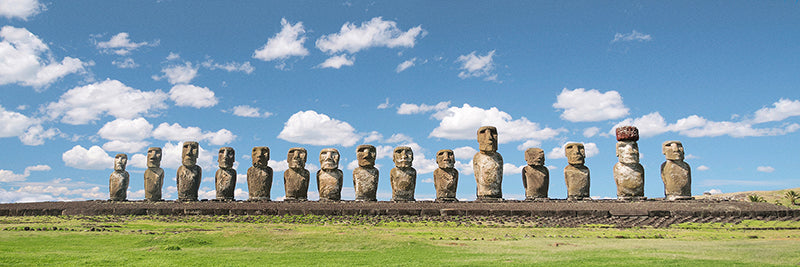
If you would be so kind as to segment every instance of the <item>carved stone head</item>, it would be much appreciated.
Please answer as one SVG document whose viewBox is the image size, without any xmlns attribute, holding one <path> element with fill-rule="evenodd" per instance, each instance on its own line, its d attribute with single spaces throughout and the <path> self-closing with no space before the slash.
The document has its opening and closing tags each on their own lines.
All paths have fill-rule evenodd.
<svg viewBox="0 0 800 267">
<path fill-rule="evenodd" d="M 199 143 L 192 141 L 188 141 L 183 143 L 182 154 L 182 165 L 189 167 L 197 165 L 196 164 L 199 153 Z"/>
<path fill-rule="evenodd" d="M 233 148 L 229 147 L 223 147 L 219 149 L 218 159 L 219 167 L 223 169 L 228 169 L 233 168 L 233 165 L 235 161 L 235 152 Z"/>
<path fill-rule="evenodd" d="M 128 159 L 126 154 L 118 154 L 115 156 L 114 163 L 114 170 L 117 171 L 125 171 L 126 166 L 127 162 Z"/>
<path fill-rule="evenodd" d="M 340 155 L 337 149 L 333 148 L 326 148 L 321 150 L 319 157 L 321 169 L 326 170 L 333 170 L 338 168 L 339 163 Z"/>
<path fill-rule="evenodd" d="M 307 157 L 307 153 L 306 149 L 299 147 L 289 149 L 287 157 L 287 161 L 289 168 L 296 169 L 304 169 Z"/>
<path fill-rule="evenodd" d="M 412 147 L 402 146 L 394 148 L 393 159 L 396 167 L 402 168 L 407 167 L 412 167 L 413 157 L 413 152 L 411 148 Z"/>
<path fill-rule="evenodd" d="M 147 164 L 148 168 L 159 168 L 160 166 L 161 161 L 162 157 L 162 149 L 159 147 L 151 147 L 148 149 L 147 158 Z"/>
<path fill-rule="evenodd" d="M 492 126 L 483 126 L 478 129 L 477 133 L 477 137 L 479 145 L 479 150 L 483 152 L 496 152 L 498 148 L 498 135 L 496 127 Z"/>
<path fill-rule="evenodd" d="M 373 145 L 359 145 L 357 148 L 357 155 L 358 165 L 361 167 L 372 167 L 375 165 L 375 161 L 377 156 L 376 149 Z"/>
<path fill-rule="evenodd" d="M 581 143 L 567 143 L 565 146 L 565 154 L 568 160 L 568 163 L 574 165 L 581 165 L 585 163 L 585 157 L 586 157 L 584 145 Z"/>
<path fill-rule="evenodd" d="M 252 150 L 251 159 L 252 157 L 252 162 L 253 166 L 264 168 L 268 166 L 268 162 L 270 158 L 270 151 L 268 147 L 254 147 Z"/>
<path fill-rule="evenodd" d="M 667 160 L 684 160 L 684 149 L 680 141 L 667 141 L 662 144 L 662 152 L 665 156 Z"/>
<path fill-rule="evenodd" d="M 639 163 L 639 151 L 638 144 L 634 141 L 619 141 L 616 145 L 616 155 L 619 159 L 619 163 Z"/>
<path fill-rule="evenodd" d="M 452 150 L 448 149 L 438 150 L 436 157 L 436 161 L 439 167 L 440 168 L 445 169 L 449 169 L 454 168 L 455 164 L 455 160 L 454 153 Z"/>
<path fill-rule="evenodd" d="M 525 151 L 525 159 L 528 165 L 533 166 L 543 166 L 545 163 L 545 156 L 544 151 L 540 148 L 530 148 Z"/>
</svg>

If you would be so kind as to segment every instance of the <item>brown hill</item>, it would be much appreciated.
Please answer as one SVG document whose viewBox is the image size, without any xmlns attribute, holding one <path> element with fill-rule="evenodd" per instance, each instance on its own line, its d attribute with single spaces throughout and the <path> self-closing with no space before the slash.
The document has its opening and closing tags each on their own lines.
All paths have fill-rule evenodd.
<svg viewBox="0 0 800 267">
<path fill-rule="evenodd" d="M 785 206 L 796 209 L 800 209 L 800 205 L 793 205 L 790 203 L 789 199 L 785 197 L 787 191 L 794 191 L 800 194 L 800 187 L 794 188 L 770 191 L 749 191 L 728 193 L 709 195 L 703 195 L 695 196 L 696 199 L 728 200 L 749 201 L 749 196 L 754 195 L 762 197 L 766 202 Z M 800 198 L 795 203 L 800 204 Z"/>
</svg>

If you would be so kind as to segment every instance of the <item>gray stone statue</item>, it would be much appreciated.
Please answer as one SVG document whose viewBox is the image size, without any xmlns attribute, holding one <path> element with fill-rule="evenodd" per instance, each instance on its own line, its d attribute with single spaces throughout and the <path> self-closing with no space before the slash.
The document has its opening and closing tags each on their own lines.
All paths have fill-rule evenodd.
<svg viewBox="0 0 800 267">
<path fill-rule="evenodd" d="M 320 160 L 320 169 L 317 173 L 317 182 L 320 201 L 336 201 L 341 200 L 341 193 L 343 182 L 343 172 L 338 168 L 339 164 L 340 155 L 337 149 L 331 148 L 321 149 L 319 158 Z"/>
<path fill-rule="evenodd" d="M 289 149 L 287 157 L 288 168 L 284 173 L 284 183 L 286 194 L 285 201 L 302 201 L 307 200 L 307 195 L 309 184 L 310 175 L 309 171 L 305 169 L 305 165 L 307 158 L 307 153 L 306 149 L 298 147 Z"/>
<path fill-rule="evenodd" d="M 356 168 L 353 172 L 353 179 L 356 198 L 356 201 L 377 201 L 376 195 L 377 191 L 379 174 L 379 170 L 374 167 L 377 155 L 375 146 L 369 145 L 359 145 L 357 148 L 357 159 L 359 167 Z"/>
<path fill-rule="evenodd" d="M 639 138 L 638 129 L 632 126 L 624 126 L 616 129 L 616 136 L 618 141 L 616 145 L 616 155 L 620 161 L 613 166 L 613 174 L 617 189 L 617 195 L 619 200 L 630 200 L 645 199 L 644 194 L 644 168 L 639 162 L 639 150 L 637 142 Z"/>
<path fill-rule="evenodd" d="M 436 191 L 436 201 L 449 202 L 457 201 L 456 194 L 459 174 L 455 167 L 455 161 L 454 152 L 449 149 L 438 150 L 436 157 L 436 161 L 439 167 L 434 172 L 434 183 Z"/>
<path fill-rule="evenodd" d="M 393 158 L 395 166 L 390 172 L 390 180 L 393 192 L 392 201 L 415 201 L 414 197 L 416 180 L 416 170 L 412 167 L 413 157 L 413 152 L 411 148 L 406 146 L 399 146 L 394 149 Z"/>
<path fill-rule="evenodd" d="M 540 148 L 530 148 L 525 151 L 524 156 L 528 165 L 523 168 L 522 173 L 523 186 L 525 187 L 526 200 L 548 199 L 549 181 L 549 170 L 544 166 L 545 162 L 545 152 Z"/>
<path fill-rule="evenodd" d="M 502 156 L 497 152 L 498 144 L 498 135 L 496 127 L 490 126 L 483 126 L 478 129 L 477 136 L 480 151 L 473 156 L 473 168 L 477 186 L 477 201 L 502 201 L 503 160 Z"/>
<path fill-rule="evenodd" d="M 127 195 L 127 191 L 129 183 L 129 173 L 125 170 L 127 162 L 127 154 L 116 154 L 114 161 L 114 172 L 110 176 L 109 184 L 110 196 L 110 200 L 115 201 L 126 201 Z"/>
<path fill-rule="evenodd" d="M 234 169 L 235 155 L 234 149 L 230 147 L 222 147 L 219 151 L 218 157 L 219 169 L 215 172 L 216 200 L 229 201 L 234 200 L 234 194 L 237 175 L 237 171 Z"/>
<path fill-rule="evenodd" d="M 162 201 L 162 191 L 164 174 L 164 170 L 160 167 L 162 156 L 162 149 L 159 147 L 149 147 L 147 155 L 147 169 L 144 173 L 145 201 Z"/>
<path fill-rule="evenodd" d="M 681 142 L 677 141 L 665 141 L 662 146 L 662 151 L 666 158 L 666 160 L 661 166 L 661 176 L 665 186 L 665 195 L 667 200 L 684 200 L 693 199 L 691 192 L 691 169 L 688 163 L 684 162 L 684 149 Z"/>
<path fill-rule="evenodd" d="M 581 143 L 568 143 L 565 147 L 565 152 L 569 165 L 566 166 L 564 170 L 566 183 L 568 194 L 568 200 L 590 200 L 589 194 L 590 178 L 590 173 L 588 167 L 584 166 L 586 157 L 584 145 Z"/>
<path fill-rule="evenodd" d="M 196 164 L 199 153 L 199 143 L 192 141 L 183 142 L 182 153 L 182 165 L 178 168 L 177 173 L 178 201 L 198 201 L 198 191 L 200 183 L 202 179 L 202 168 Z"/>
<path fill-rule="evenodd" d="M 273 170 L 268 164 L 270 157 L 270 151 L 268 147 L 254 147 L 252 150 L 252 167 L 248 168 L 247 174 L 247 178 L 249 197 L 249 201 L 270 201 L 270 197 L 273 174 Z"/>
</svg>

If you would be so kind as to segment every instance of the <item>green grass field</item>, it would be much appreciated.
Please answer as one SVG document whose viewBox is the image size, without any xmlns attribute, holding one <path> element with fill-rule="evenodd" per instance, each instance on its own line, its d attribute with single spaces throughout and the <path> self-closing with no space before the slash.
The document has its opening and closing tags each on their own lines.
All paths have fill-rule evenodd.
<svg viewBox="0 0 800 267">
<path fill-rule="evenodd" d="M 410 265 L 414 266 L 451 265 L 485 266 L 490 265 L 543 265 L 550 266 L 583 265 L 606 266 L 633 265 L 718 265 L 797 265 L 800 261 L 800 230 L 743 230 L 755 228 L 799 228 L 800 222 L 776 222 L 746 221 L 740 224 L 684 224 L 665 229 L 642 228 L 632 229 L 618 229 L 608 225 L 587 225 L 581 228 L 504 227 L 419 220 L 374 221 L 366 217 L 285 216 L 194 216 L 176 217 L 122 216 L 64 217 L 0 217 L 0 265 L 87 265 L 98 266 L 137 265 L 233 266 L 246 265 Z"/>
</svg>

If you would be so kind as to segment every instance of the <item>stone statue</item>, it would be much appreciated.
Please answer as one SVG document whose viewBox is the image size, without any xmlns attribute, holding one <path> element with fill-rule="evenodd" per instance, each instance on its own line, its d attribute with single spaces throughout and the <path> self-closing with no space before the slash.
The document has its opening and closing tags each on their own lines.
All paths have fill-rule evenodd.
<svg viewBox="0 0 800 267">
<path fill-rule="evenodd" d="M 343 182 L 343 172 L 338 168 L 339 164 L 340 155 L 337 149 L 331 148 L 321 149 L 319 158 L 320 162 L 320 169 L 317 173 L 317 182 L 320 201 L 336 201 L 341 200 L 341 193 Z"/>
<path fill-rule="evenodd" d="M 411 148 L 406 146 L 399 146 L 394 149 L 393 160 L 395 164 L 395 168 L 391 169 L 390 174 L 390 179 L 393 193 L 392 200 L 395 201 L 415 201 L 414 197 L 416 180 L 416 170 L 412 167 L 413 157 L 413 152 Z"/>
<path fill-rule="evenodd" d="M 589 200 L 590 173 L 588 168 L 584 164 L 586 155 L 584 145 L 581 143 L 568 143 L 565 147 L 565 152 L 569 165 L 566 166 L 564 170 L 566 183 L 568 194 L 568 200 Z"/>
<path fill-rule="evenodd" d="M 684 162 L 684 149 L 681 142 L 677 141 L 665 141 L 662 146 L 662 151 L 666 158 L 666 160 L 661 166 L 661 176 L 665 186 L 665 195 L 667 200 L 684 200 L 693 199 L 691 192 L 691 169 L 688 163 Z"/>
<path fill-rule="evenodd" d="M 192 141 L 183 142 L 182 153 L 182 165 L 178 168 L 177 173 L 178 201 L 198 201 L 198 191 L 202 176 L 202 168 L 196 164 L 199 153 L 199 143 Z"/>
<path fill-rule="evenodd" d="M 473 156 L 473 168 L 477 186 L 477 201 L 502 201 L 502 195 L 503 159 L 501 155 L 496 152 L 498 147 L 498 135 L 496 127 L 490 126 L 483 126 L 478 129 L 477 136 L 480 151 Z"/>
<path fill-rule="evenodd" d="M 252 167 L 248 168 L 247 174 L 247 178 L 249 197 L 249 201 L 270 201 L 270 197 L 273 174 L 273 169 L 267 165 L 270 158 L 270 151 L 268 147 L 254 147 L 252 150 Z"/>
<path fill-rule="evenodd" d="M 459 174 L 455 168 L 455 161 L 454 152 L 449 149 L 438 150 L 436 157 L 436 161 L 439 167 L 434 172 L 434 181 L 436 192 L 436 201 L 451 202 L 457 201 L 456 194 Z"/>
<path fill-rule="evenodd" d="M 530 148 L 525 151 L 524 157 L 528 165 L 523 168 L 522 173 L 523 186 L 525 187 L 526 200 L 548 199 L 549 181 L 549 171 L 545 165 L 545 152 L 540 148 Z"/>
<path fill-rule="evenodd" d="M 125 170 L 127 162 L 127 154 L 116 154 L 114 161 L 114 172 L 110 176 L 109 184 L 110 196 L 110 200 L 115 201 L 126 201 L 127 195 L 127 191 L 129 183 L 129 173 Z"/>
<path fill-rule="evenodd" d="M 216 200 L 229 201 L 234 200 L 234 194 L 237 175 L 237 171 L 233 168 L 235 160 L 235 152 L 233 148 L 229 147 L 222 147 L 219 151 L 218 157 L 219 169 L 215 172 Z"/>
<path fill-rule="evenodd" d="M 645 199 L 644 194 L 644 168 L 639 162 L 639 150 L 637 142 L 639 138 L 638 128 L 631 126 L 623 126 L 616 129 L 616 136 L 618 141 L 616 145 L 616 155 L 620 161 L 614 165 L 613 172 L 614 177 L 617 187 L 617 195 L 619 200 L 628 200 Z"/>
<path fill-rule="evenodd" d="M 377 201 L 376 195 L 377 191 L 379 174 L 379 170 L 374 167 L 377 155 L 375 146 L 370 145 L 359 145 L 357 148 L 357 159 L 359 166 L 353 172 L 353 179 L 356 198 L 356 201 Z"/>
<path fill-rule="evenodd" d="M 159 147 L 149 147 L 147 155 L 147 169 L 144 174 L 145 200 L 152 201 L 162 201 L 162 191 L 164 174 L 164 170 L 160 166 L 162 155 L 162 149 Z"/>
<path fill-rule="evenodd" d="M 298 147 L 290 148 L 287 157 L 288 168 L 284 173 L 284 183 L 286 194 L 285 201 L 296 201 L 300 200 L 302 201 L 307 200 L 307 195 L 309 184 L 310 175 L 309 171 L 305 169 L 305 165 L 307 158 L 307 153 L 306 149 Z"/>
</svg>

